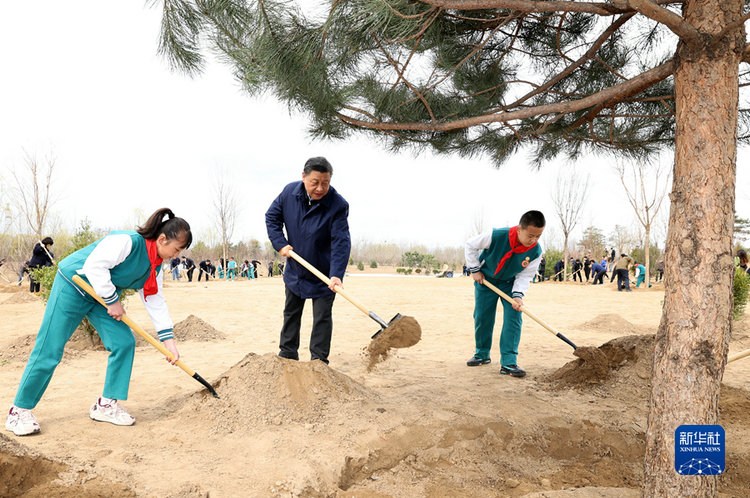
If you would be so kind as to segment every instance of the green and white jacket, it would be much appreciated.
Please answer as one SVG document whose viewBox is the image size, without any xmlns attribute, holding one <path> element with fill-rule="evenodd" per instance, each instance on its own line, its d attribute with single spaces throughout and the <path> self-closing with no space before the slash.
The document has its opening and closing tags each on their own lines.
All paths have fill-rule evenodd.
<svg viewBox="0 0 750 498">
<path fill-rule="evenodd" d="M 85 296 L 83 292 L 71 280 L 73 275 L 78 274 L 91 285 L 97 294 L 108 304 L 112 304 L 119 300 L 123 289 L 134 289 L 138 291 L 161 341 L 173 338 L 173 326 L 163 294 L 163 275 L 160 264 L 156 268 L 156 277 L 158 293 L 144 298 L 143 287 L 150 273 L 151 265 L 148 257 L 145 240 L 141 235 L 134 231 L 115 231 L 88 246 L 77 251 L 62 260 L 57 267 L 63 277 Z"/>
</svg>

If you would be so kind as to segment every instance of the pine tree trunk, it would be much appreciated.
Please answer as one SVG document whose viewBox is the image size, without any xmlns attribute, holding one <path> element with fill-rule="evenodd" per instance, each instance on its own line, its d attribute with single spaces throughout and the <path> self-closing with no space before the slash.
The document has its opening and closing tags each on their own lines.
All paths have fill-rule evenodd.
<svg viewBox="0 0 750 498">
<path fill-rule="evenodd" d="M 691 49 L 682 42 L 677 49 L 678 65 L 675 75 L 676 124 L 675 160 L 669 226 L 665 256 L 665 298 L 663 312 L 655 343 L 651 398 L 644 469 L 643 497 L 676 496 L 704 497 L 717 495 L 717 478 L 709 476 L 679 476 L 674 469 L 674 433 L 681 424 L 718 424 L 718 398 L 725 364 L 731 325 L 733 262 L 731 245 L 733 226 L 738 100 L 738 69 L 744 42 L 744 29 L 737 28 L 712 48 Z M 717 34 L 729 23 L 740 18 L 742 3 L 738 0 L 701 0 L 684 3 L 682 16 L 702 33 Z"/>
</svg>

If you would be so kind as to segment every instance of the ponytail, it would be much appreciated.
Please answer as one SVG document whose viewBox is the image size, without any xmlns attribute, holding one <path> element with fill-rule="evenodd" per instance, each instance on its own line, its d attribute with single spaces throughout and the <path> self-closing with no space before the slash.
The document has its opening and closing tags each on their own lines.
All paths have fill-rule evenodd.
<svg viewBox="0 0 750 498">
<path fill-rule="evenodd" d="M 168 240 L 179 239 L 184 239 L 184 249 L 188 248 L 192 242 L 192 236 L 189 224 L 182 218 L 176 217 L 170 208 L 161 208 L 152 214 L 148 219 L 144 225 L 137 228 L 137 232 L 146 239 L 156 239 L 159 235 L 164 234 Z M 163 220 L 166 215 L 167 219 Z"/>
</svg>

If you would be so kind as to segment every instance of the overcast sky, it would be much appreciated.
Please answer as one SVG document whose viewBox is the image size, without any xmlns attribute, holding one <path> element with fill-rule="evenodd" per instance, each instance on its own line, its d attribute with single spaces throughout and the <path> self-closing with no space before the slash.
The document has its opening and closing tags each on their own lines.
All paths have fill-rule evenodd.
<svg viewBox="0 0 750 498">
<path fill-rule="evenodd" d="M 549 243 L 561 237 L 550 196 L 559 169 L 576 167 L 579 174 L 592 174 L 586 205 L 576 233 L 593 224 L 609 235 L 616 224 L 634 226 L 634 216 L 609 160 L 593 157 L 574 165 L 562 159 L 534 172 L 523 153 L 496 170 L 487 158 L 464 159 L 426 154 L 391 154 L 360 136 L 341 142 L 313 141 L 307 136 L 305 115 L 292 114 L 272 97 L 249 98 L 241 92 L 228 67 L 212 62 L 204 74 L 194 79 L 170 71 L 167 63 L 156 54 L 161 13 L 139 2 L 60 1 L 6 2 L 0 20 L 0 175 L 7 188 L 12 168 L 23 166 L 24 150 L 41 159 L 52 152 L 57 160 L 57 200 L 54 209 L 65 225 L 73 228 L 85 217 L 97 227 L 121 227 L 133 221 L 137 209 L 148 214 L 165 205 L 190 222 L 199 240 L 212 228 L 214 175 L 227 174 L 241 197 L 241 215 L 234 233 L 234 240 L 266 239 L 264 212 L 286 183 L 300 179 L 303 164 L 310 156 L 325 155 L 334 166 L 333 185 L 349 202 L 351 235 L 355 241 L 421 243 L 429 247 L 462 245 L 482 218 L 486 228 L 514 224 L 525 210 L 541 209 L 548 218 Z M 747 150 L 741 150 L 738 162 L 738 215 L 750 219 L 750 179 Z"/>
</svg>

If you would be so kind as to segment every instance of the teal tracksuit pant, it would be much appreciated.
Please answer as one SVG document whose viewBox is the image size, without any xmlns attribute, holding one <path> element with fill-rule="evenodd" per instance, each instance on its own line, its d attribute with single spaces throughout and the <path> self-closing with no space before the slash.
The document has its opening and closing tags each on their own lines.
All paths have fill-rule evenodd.
<svg viewBox="0 0 750 498">
<path fill-rule="evenodd" d="M 127 325 L 110 317 L 106 309 L 87 295 L 83 295 L 59 273 L 54 281 L 40 329 L 32 352 L 23 374 L 14 403 L 19 408 L 32 409 L 37 405 L 48 385 L 57 366 L 63 355 L 64 347 L 84 317 L 87 317 L 98 333 L 106 349 L 110 352 L 102 396 L 119 400 L 127 400 L 135 349 L 135 339 L 131 330 Z"/>
<path fill-rule="evenodd" d="M 502 302 L 503 310 L 503 324 L 500 339 L 501 366 L 516 365 L 522 326 L 522 313 L 513 309 L 511 304 L 501 298 L 493 291 L 484 285 L 474 282 L 475 294 L 475 308 L 474 312 L 475 330 L 476 357 L 483 359 L 490 358 L 494 325 L 496 316 L 498 298 Z M 513 281 L 502 281 L 494 280 L 484 277 L 508 295 L 512 294 Z"/>
</svg>

